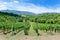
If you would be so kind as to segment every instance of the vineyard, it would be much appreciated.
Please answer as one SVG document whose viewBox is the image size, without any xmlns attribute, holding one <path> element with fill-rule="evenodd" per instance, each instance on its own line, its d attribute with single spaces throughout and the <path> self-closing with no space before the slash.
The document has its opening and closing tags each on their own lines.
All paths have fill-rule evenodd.
<svg viewBox="0 0 60 40">
<path fill-rule="evenodd" d="M 24 33 L 24 35 L 29 35 L 29 31 L 31 32 L 30 33 L 34 30 L 37 36 L 42 35 L 40 34 L 41 32 L 39 31 L 47 32 L 45 33 L 49 32 L 50 34 L 55 33 L 59 33 L 60 31 L 60 24 L 59 20 L 60 20 L 58 15 L 60 14 L 54 14 L 53 16 L 53 13 L 51 17 L 51 14 L 49 14 L 37 15 L 33 16 L 29 15 L 19 15 L 11 13 L 0 12 L 0 34 L 1 32 L 4 36 L 5 35 L 9 34 L 13 36 L 13 35 L 17 35 L 19 32 L 23 31 Z M 53 17 L 54 15 L 54 19 Z M 49 15 L 50 15 L 50 16 L 49 17 Z M 50 20 L 51 19 L 53 20 Z M 31 30 L 32 31 L 30 31 L 30 30 Z M 32 32 L 32 34 L 33 34 L 33 33 Z"/>
</svg>

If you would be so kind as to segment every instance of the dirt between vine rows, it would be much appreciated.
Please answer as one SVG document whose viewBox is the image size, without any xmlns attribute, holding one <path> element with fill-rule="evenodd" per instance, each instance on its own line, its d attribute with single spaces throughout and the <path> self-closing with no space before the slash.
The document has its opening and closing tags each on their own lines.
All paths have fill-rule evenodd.
<svg viewBox="0 0 60 40">
<path fill-rule="evenodd" d="M 8 36 L 4 35 L 0 35 L 0 40 L 60 40 L 60 35 L 45 35 L 39 36 L 35 36 L 27 35 L 29 36 L 23 35 L 18 35 L 12 36 L 6 35 Z"/>
</svg>

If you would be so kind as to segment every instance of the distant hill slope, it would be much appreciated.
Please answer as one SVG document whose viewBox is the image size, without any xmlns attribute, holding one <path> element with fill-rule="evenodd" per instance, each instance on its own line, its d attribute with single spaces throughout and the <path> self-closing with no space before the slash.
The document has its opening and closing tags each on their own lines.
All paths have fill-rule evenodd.
<svg viewBox="0 0 60 40">
<path fill-rule="evenodd" d="M 35 14 L 31 12 L 23 11 L 11 10 L 1 10 L 1 12 L 5 12 L 17 14 L 22 15 L 35 15 Z"/>
</svg>

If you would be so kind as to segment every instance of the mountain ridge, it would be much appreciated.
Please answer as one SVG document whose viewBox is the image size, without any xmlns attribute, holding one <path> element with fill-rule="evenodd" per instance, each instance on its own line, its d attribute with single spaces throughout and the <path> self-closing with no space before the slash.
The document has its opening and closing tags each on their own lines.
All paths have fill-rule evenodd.
<svg viewBox="0 0 60 40">
<path fill-rule="evenodd" d="M 1 12 L 5 12 L 12 13 L 20 15 L 36 15 L 34 13 L 26 11 L 22 11 L 12 10 L 0 10 Z"/>
</svg>

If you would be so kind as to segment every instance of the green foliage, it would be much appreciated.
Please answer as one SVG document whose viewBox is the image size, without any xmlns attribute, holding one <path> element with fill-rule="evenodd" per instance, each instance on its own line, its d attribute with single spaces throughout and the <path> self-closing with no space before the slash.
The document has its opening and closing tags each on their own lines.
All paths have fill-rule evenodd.
<svg viewBox="0 0 60 40">
<path fill-rule="evenodd" d="M 3 30 L 3 32 L 8 31 L 6 32 L 11 31 L 12 27 L 13 24 L 13 26 L 14 32 L 18 32 L 17 33 L 24 29 L 24 25 L 25 27 L 27 32 L 26 33 L 29 31 L 31 24 L 30 26 L 30 22 L 32 22 L 32 26 L 34 30 L 36 30 L 36 20 L 34 19 L 39 18 L 37 20 L 38 24 L 37 25 L 38 25 L 38 29 L 43 30 L 49 31 L 51 26 L 53 30 L 53 31 L 56 30 L 60 30 L 60 24 L 59 26 L 60 22 L 60 14 L 42 14 L 33 16 L 29 15 L 31 16 L 28 15 L 24 18 L 20 15 L 15 14 L 11 13 L 4 12 L 0 12 L 0 30 Z M 26 22 L 23 22 L 24 19 Z M 51 22 L 51 25 L 50 24 Z"/>
<path fill-rule="evenodd" d="M 50 29 L 50 25 L 52 27 L 52 31 L 55 31 L 55 29 L 60 30 L 60 25 L 58 24 L 50 24 L 52 25 L 48 24 L 38 23 L 38 28 L 41 30 L 45 30 L 49 31 Z M 34 30 L 36 30 L 36 23 L 35 22 L 31 22 L 34 23 L 32 25 Z"/>
<path fill-rule="evenodd" d="M 14 30 L 15 31 L 12 31 L 17 33 L 21 31 L 21 29 L 22 31 L 25 23 L 27 31 L 29 30 L 30 26 L 29 22 L 24 23 L 23 20 L 22 16 L 10 13 L 2 12 L 0 12 L 0 30 L 3 30 L 4 35 L 5 34 L 9 32 L 10 31 Z M 12 26 L 13 24 L 13 28 L 12 30 Z"/>
<path fill-rule="evenodd" d="M 52 25 L 53 24 L 57 24 L 56 23 L 60 24 L 60 13 L 45 13 L 43 14 L 36 15 L 34 16 L 30 16 L 29 18 L 31 22 L 35 22 L 35 19 L 38 18 L 38 23 L 45 23 L 49 24 L 51 20 Z"/>
</svg>

